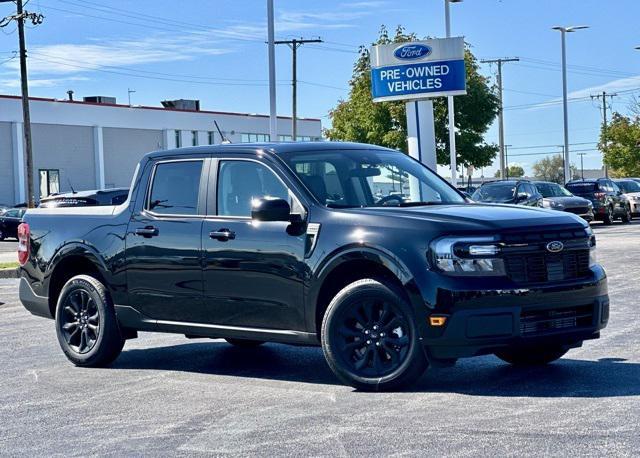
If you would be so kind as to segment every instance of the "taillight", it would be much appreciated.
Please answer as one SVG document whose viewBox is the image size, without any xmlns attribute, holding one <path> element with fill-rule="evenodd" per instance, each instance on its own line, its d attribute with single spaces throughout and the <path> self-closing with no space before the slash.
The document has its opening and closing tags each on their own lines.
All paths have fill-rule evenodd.
<svg viewBox="0 0 640 458">
<path fill-rule="evenodd" d="M 25 265 L 29 259 L 30 247 L 30 229 L 28 223 L 21 223 L 18 227 L 17 233 L 18 235 L 18 260 L 21 265 Z"/>
</svg>

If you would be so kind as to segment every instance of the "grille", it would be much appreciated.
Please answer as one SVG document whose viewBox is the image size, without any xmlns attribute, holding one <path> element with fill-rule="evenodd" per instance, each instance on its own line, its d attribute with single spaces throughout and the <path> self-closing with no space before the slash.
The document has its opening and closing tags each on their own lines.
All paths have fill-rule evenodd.
<svg viewBox="0 0 640 458">
<path fill-rule="evenodd" d="M 548 254 L 539 252 L 528 254 L 519 254 L 509 255 L 504 258 L 506 271 L 508 277 L 515 282 L 520 283 L 538 283 L 569 280 L 581 278 L 589 275 L 589 249 L 568 251 L 560 254 Z"/>
<path fill-rule="evenodd" d="M 573 208 L 566 208 L 565 211 L 576 214 L 580 215 L 581 214 L 586 214 L 588 211 L 588 207 L 575 207 Z"/>
<path fill-rule="evenodd" d="M 521 335 L 542 334 L 559 330 L 563 330 L 591 326 L 593 321 L 593 306 L 590 305 L 576 307 L 535 311 L 523 311 L 520 320 L 520 329 Z"/>
</svg>

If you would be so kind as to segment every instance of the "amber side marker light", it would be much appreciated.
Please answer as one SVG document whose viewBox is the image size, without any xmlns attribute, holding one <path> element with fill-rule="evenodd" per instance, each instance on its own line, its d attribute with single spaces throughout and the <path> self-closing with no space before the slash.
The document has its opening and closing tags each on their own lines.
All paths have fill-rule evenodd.
<svg viewBox="0 0 640 458">
<path fill-rule="evenodd" d="M 431 326 L 438 327 L 444 326 L 446 322 L 447 318 L 446 316 L 430 316 L 429 319 L 429 323 Z"/>
</svg>

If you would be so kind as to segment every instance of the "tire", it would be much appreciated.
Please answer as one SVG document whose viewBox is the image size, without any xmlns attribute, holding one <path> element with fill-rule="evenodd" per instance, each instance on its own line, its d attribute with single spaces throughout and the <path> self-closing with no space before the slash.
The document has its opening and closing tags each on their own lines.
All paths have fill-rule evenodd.
<svg viewBox="0 0 640 458">
<path fill-rule="evenodd" d="M 120 330 L 112 301 L 104 285 L 96 279 L 87 275 L 79 275 L 70 279 L 63 287 L 58 300 L 55 317 L 57 337 L 60 345 L 67 358 L 77 366 L 86 367 L 103 367 L 108 365 L 116 359 L 120 354 L 125 342 Z"/>
<path fill-rule="evenodd" d="M 4 232 L 0 229 L 0 241 L 4 241 L 5 240 L 5 236 Z"/>
<path fill-rule="evenodd" d="M 622 223 L 630 223 L 632 219 L 632 215 L 630 206 L 626 206 L 628 207 L 625 207 L 625 213 L 621 218 Z"/>
<path fill-rule="evenodd" d="M 608 208 L 607 206 L 607 211 L 604 217 L 603 221 L 605 225 L 611 225 L 613 224 L 614 216 L 613 208 L 610 206 Z"/>
<path fill-rule="evenodd" d="M 226 338 L 225 340 L 230 344 L 236 346 L 236 347 L 247 348 L 254 348 L 263 344 L 264 344 L 264 341 L 253 340 L 241 339 Z"/>
<path fill-rule="evenodd" d="M 559 346 L 549 346 L 545 347 L 524 347 L 509 349 L 495 353 L 498 358 L 513 365 L 520 366 L 527 366 L 544 365 L 550 363 L 559 359 L 567 353 L 569 349 Z"/>
<path fill-rule="evenodd" d="M 386 391 L 400 389 L 409 385 L 418 379 L 427 368 L 428 362 L 419 340 L 416 323 L 412 309 L 403 297 L 402 292 L 375 279 L 365 279 L 354 282 L 343 289 L 333 298 L 327 309 L 322 322 L 321 339 L 324 355 L 331 369 L 342 382 L 364 391 Z"/>
</svg>

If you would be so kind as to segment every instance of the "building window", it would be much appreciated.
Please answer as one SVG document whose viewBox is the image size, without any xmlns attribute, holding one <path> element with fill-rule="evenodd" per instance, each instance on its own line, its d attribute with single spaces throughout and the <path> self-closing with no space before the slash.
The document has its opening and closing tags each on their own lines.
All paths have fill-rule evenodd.
<svg viewBox="0 0 640 458">
<path fill-rule="evenodd" d="M 180 148 L 182 146 L 181 137 L 181 131 L 179 130 L 175 130 L 175 144 L 176 148 Z"/>
<path fill-rule="evenodd" d="M 213 131 L 209 131 L 208 134 L 208 143 L 209 145 L 213 145 L 214 143 L 214 133 Z"/>
<path fill-rule="evenodd" d="M 60 192 L 60 181 L 59 170 L 55 169 L 39 169 L 40 183 L 40 198 L 46 197 L 52 194 Z"/>
<path fill-rule="evenodd" d="M 270 141 L 270 135 L 268 134 L 243 133 L 242 135 L 241 133 L 241 142 L 244 143 L 268 142 Z"/>
<path fill-rule="evenodd" d="M 191 132 L 192 138 L 192 146 L 198 146 L 198 131 L 193 131 Z"/>
<path fill-rule="evenodd" d="M 284 142 L 289 142 L 293 140 L 291 135 L 279 135 L 279 141 Z"/>
<path fill-rule="evenodd" d="M 297 136 L 296 141 L 303 142 L 317 141 L 318 139 L 317 137 L 305 136 Z M 279 141 L 284 142 L 288 142 L 293 141 L 293 139 L 292 135 L 279 135 Z"/>
</svg>

